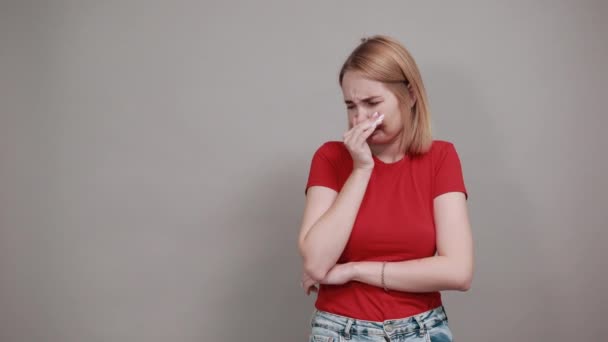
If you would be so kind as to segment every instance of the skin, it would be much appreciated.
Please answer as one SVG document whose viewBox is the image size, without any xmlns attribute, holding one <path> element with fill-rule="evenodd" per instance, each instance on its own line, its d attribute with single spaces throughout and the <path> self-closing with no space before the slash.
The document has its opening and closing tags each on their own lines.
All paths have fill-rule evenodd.
<svg viewBox="0 0 608 342">
<path fill-rule="evenodd" d="M 342 91 L 347 111 L 347 116 L 349 124 L 349 129 L 344 135 L 346 144 L 346 138 L 358 134 L 357 127 L 365 127 L 366 121 L 372 118 L 373 113 L 377 112 L 384 115 L 384 120 L 367 139 L 360 154 L 354 155 L 357 161 L 368 167 L 373 167 L 372 154 L 384 162 L 391 163 L 402 158 L 403 154 L 399 149 L 399 140 L 403 133 L 403 124 L 398 98 L 381 82 L 367 79 L 357 72 L 348 71 L 344 74 L 342 85 Z M 415 102 L 415 98 L 411 92 L 406 104 L 406 108 L 411 108 Z"/>
<path fill-rule="evenodd" d="M 465 196 L 460 192 L 449 192 L 436 197 L 433 202 L 437 241 L 437 255 L 420 259 L 387 263 L 385 267 L 385 285 L 391 290 L 413 292 L 425 292 L 447 290 L 456 290 L 465 291 L 469 289 L 473 273 L 473 243 Z M 399 141 L 403 133 L 403 126 L 398 98 L 388 89 L 384 83 L 364 78 L 357 72 L 348 71 L 344 76 L 342 86 L 343 97 L 346 105 L 349 128 L 343 135 L 345 144 L 353 159 L 353 182 L 364 185 L 374 166 L 374 156 L 384 162 L 391 163 L 400 160 L 404 155 L 399 150 Z M 307 295 L 318 290 L 317 283 L 339 285 L 353 280 L 381 287 L 381 276 L 382 262 L 363 262 L 336 264 L 320 276 L 313 277 L 311 273 L 304 270 L 301 285 Z M 330 189 L 315 189 L 315 193 L 307 196 L 319 196 L 315 201 L 333 202 L 337 197 L 337 193 Z M 404 108 L 411 108 L 416 100 L 411 91 Z M 377 112 L 384 115 L 384 121 L 376 127 L 374 123 L 379 115 L 373 116 Z M 308 236 L 307 227 L 301 232 L 304 239 Z M 364 187 L 360 185 L 359 192 L 364 191 Z M 356 188 L 353 184 L 353 195 Z"/>
</svg>

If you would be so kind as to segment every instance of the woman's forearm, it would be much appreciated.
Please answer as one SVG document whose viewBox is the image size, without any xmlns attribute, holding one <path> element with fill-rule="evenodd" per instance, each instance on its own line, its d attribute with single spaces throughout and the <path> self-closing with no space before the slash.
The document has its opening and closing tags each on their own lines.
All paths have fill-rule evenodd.
<svg viewBox="0 0 608 342">
<path fill-rule="evenodd" d="M 472 268 L 465 263 L 446 256 L 437 256 L 430 257 L 419 259 L 395 262 L 387 262 L 385 266 L 384 275 L 384 279 L 385 285 L 389 290 L 411 292 L 429 292 L 447 290 L 453 290 L 466 291 L 469 289 L 472 277 Z M 371 262 L 365 261 L 352 263 L 353 271 L 353 280 L 380 287 L 382 287 L 381 275 L 382 267 L 382 262 Z"/>
<path fill-rule="evenodd" d="M 304 238 L 303 247 L 304 268 L 308 274 L 318 281 L 324 278 L 327 273 L 336 263 L 342 253 L 349 238 L 363 198 L 368 185 L 372 170 L 354 169 L 338 194 L 333 204 L 317 221 L 310 229 Z"/>
</svg>

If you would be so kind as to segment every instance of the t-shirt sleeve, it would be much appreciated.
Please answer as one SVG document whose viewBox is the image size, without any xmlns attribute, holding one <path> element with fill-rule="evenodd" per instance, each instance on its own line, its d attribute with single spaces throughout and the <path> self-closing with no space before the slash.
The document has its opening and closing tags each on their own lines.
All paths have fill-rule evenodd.
<svg viewBox="0 0 608 342">
<path fill-rule="evenodd" d="M 310 186 L 323 186 L 339 191 L 337 167 L 336 166 L 336 159 L 330 149 L 331 147 L 327 142 L 317 149 L 313 156 L 311 161 L 308 179 L 305 189 L 305 195 Z"/>
<path fill-rule="evenodd" d="M 453 144 L 449 143 L 441 150 L 435 169 L 434 185 L 433 198 L 448 192 L 462 192 L 465 194 L 465 198 L 468 199 L 468 193 L 465 184 L 460 159 L 458 154 Z"/>
</svg>

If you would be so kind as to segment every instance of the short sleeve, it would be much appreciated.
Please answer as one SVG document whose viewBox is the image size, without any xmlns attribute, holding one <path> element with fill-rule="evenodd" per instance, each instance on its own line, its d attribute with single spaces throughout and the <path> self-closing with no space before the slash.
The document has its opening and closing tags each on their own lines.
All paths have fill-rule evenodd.
<svg viewBox="0 0 608 342">
<path fill-rule="evenodd" d="M 331 147 L 327 142 L 317 149 L 313 156 L 311 161 L 308 179 L 305 189 L 305 195 L 309 187 L 317 185 L 319 186 L 323 186 L 339 191 L 337 167 L 335 158 L 332 158 L 332 154 L 329 150 Z"/>
<path fill-rule="evenodd" d="M 468 194 L 465 185 L 460 159 L 458 154 L 453 144 L 448 142 L 441 151 L 437 162 L 435 166 L 435 174 L 434 181 L 433 198 L 448 192 L 462 192 L 465 194 L 465 198 L 468 199 Z"/>
</svg>

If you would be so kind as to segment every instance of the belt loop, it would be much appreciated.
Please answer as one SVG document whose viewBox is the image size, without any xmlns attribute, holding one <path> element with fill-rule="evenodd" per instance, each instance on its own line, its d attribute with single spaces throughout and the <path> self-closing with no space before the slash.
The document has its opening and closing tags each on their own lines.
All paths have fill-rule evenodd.
<svg viewBox="0 0 608 342">
<path fill-rule="evenodd" d="M 351 328 L 354 321 L 353 319 L 349 318 L 347 322 L 346 326 L 344 330 L 344 333 L 345 339 L 350 340 L 351 338 Z"/>
<path fill-rule="evenodd" d="M 425 334 L 426 330 L 426 325 L 423 323 L 422 322 L 419 316 L 414 316 L 414 318 L 419 327 L 419 336 L 421 337 Z"/>
<path fill-rule="evenodd" d="M 312 326 L 314 320 L 318 312 L 319 311 L 315 308 L 314 308 L 312 313 L 309 319 L 309 325 Z"/>
</svg>

